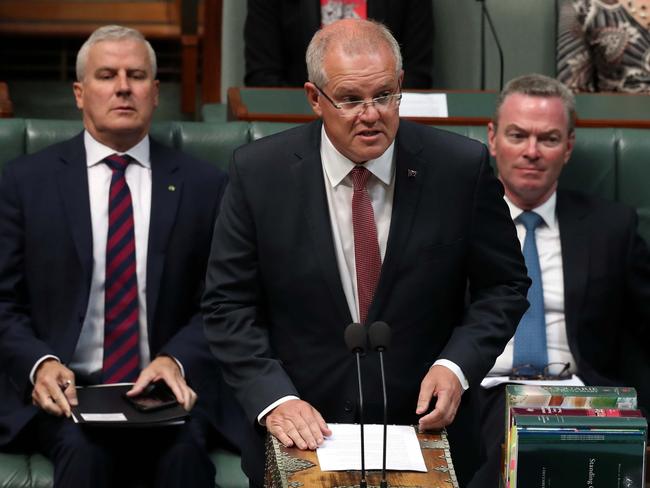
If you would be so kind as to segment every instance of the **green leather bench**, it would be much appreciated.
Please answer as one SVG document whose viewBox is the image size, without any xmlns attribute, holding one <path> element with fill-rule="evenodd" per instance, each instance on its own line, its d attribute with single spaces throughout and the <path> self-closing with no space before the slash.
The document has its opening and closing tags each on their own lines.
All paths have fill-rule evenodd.
<svg viewBox="0 0 650 488">
<path fill-rule="evenodd" d="M 640 218 L 640 230 L 645 239 L 650 241 L 650 193 L 647 186 L 650 182 L 650 130 L 597 128 L 577 129 L 577 141 L 573 155 L 560 180 L 561 187 L 578 189 L 611 199 L 622 201 L 637 208 Z M 151 133 L 160 141 L 212 162 L 222 168 L 227 168 L 233 149 L 252 140 L 289 128 L 295 124 L 231 122 L 167 122 L 153 125 Z M 22 154 L 31 153 L 72 136 L 82 129 L 81 123 L 74 121 L 0 119 L 0 167 L 7 161 Z M 26 456 L 11 454 L 0 454 L 0 488 L 51 487 L 51 464 L 40 455 Z M 212 454 L 217 470 L 216 485 L 220 487 L 247 487 L 249 483 L 239 468 L 239 456 L 223 451 L 218 451 Z M 447 126 L 443 128 L 486 142 L 487 135 L 485 126 Z"/>
</svg>

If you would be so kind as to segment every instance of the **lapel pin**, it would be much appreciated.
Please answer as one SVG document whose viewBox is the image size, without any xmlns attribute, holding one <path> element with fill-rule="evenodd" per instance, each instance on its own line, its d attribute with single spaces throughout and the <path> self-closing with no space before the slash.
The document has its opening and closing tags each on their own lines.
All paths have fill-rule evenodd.
<svg viewBox="0 0 650 488">
<path fill-rule="evenodd" d="M 411 178 L 415 178 L 417 174 L 417 172 L 416 170 L 408 169 L 407 172 L 408 177 Z"/>
<path fill-rule="evenodd" d="M 168 191 L 173 192 L 177 189 L 176 188 L 174 185 L 169 185 L 168 187 Z"/>
</svg>

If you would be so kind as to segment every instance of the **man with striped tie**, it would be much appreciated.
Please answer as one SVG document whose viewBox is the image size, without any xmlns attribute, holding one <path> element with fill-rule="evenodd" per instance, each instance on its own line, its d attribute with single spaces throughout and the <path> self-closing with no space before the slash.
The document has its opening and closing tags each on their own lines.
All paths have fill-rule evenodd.
<svg viewBox="0 0 650 488">
<path fill-rule="evenodd" d="M 82 111 L 85 131 L 73 138 L 7 164 L 0 183 L 0 446 L 24 447 L 39 451 L 54 462 L 54 486 L 75 487 L 129 486 L 134 472 L 138 481 L 160 486 L 214 486 L 215 471 L 206 450 L 207 439 L 217 431 L 233 442 L 238 442 L 235 404 L 227 404 L 220 387 L 220 372 L 204 341 L 199 303 L 213 226 L 227 179 L 216 167 L 156 143 L 148 134 L 158 95 L 155 52 L 138 31 L 118 26 L 106 26 L 94 32 L 79 51 L 74 92 L 78 108 Z M 144 430 L 122 429 L 82 429 L 69 418 L 76 401 L 75 385 L 135 382 L 128 395 L 136 395 L 154 381 L 164 381 L 184 408 L 193 412 L 190 423 Z"/>
</svg>

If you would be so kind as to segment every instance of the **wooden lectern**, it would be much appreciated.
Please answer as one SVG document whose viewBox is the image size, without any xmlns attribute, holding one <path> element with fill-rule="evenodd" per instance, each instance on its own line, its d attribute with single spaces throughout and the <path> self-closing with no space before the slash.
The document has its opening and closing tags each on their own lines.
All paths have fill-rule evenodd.
<svg viewBox="0 0 650 488">
<path fill-rule="evenodd" d="M 322 487 L 351 488 L 359 485 L 360 471 L 340 471 L 324 472 L 319 469 L 316 451 L 302 451 L 296 448 L 286 448 L 271 435 L 267 435 L 266 446 L 266 459 L 265 488 L 276 488 Z M 445 430 L 434 432 L 417 434 L 427 469 L 427 473 L 417 472 L 387 471 L 387 479 L 389 487 L 410 488 L 420 487 L 443 488 L 459 488 L 451 457 Z M 366 471 L 368 488 L 378 487 L 381 479 L 381 471 Z"/>
</svg>

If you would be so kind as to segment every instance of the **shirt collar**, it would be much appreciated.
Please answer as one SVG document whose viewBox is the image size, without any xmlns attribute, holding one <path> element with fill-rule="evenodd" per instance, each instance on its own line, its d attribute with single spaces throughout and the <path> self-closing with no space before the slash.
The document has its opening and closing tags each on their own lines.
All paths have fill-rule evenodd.
<svg viewBox="0 0 650 488">
<path fill-rule="evenodd" d="M 553 192 L 551 196 L 542 204 L 532 210 L 542 218 L 547 227 L 553 229 L 557 226 L 556 211 L 557 192 Z M 512 220 L 514 221 L 525 211 L 518 207 L 506 196 L 503 196 L 509 208 Z"/>
<path fill-rule="evenodd" d="M 151 168 L 150 157 L 150 143 L 148 135 L 143 138 L 140 142 L 125 152 L 118 152 L 103 144 L 98 141 L 86 130 L 84 132 L 84 143 L 86 154 L 87 167 L 94 166 L 101 163 L 106 157 L 116 153 L 121 155 L 126 154 L 130 156 L 140 165 L 147 168 Z"/>
<path fill-rule="evenodd" d="M 338 151 L 329 139 L 323 126 L 321 130 L 321 151 L 322 161 L 325 173 L 331 186 L 335 187 L 339 185 L 357 164 L 347 158 Z M 387 186 L 391 184 L 394 172 L 394 147 L 395 143 L 394 140 L 391 144 L 381 156 L 363 163 L 363 166 L 371 172 L 378 179 Z"/>
</svg>

